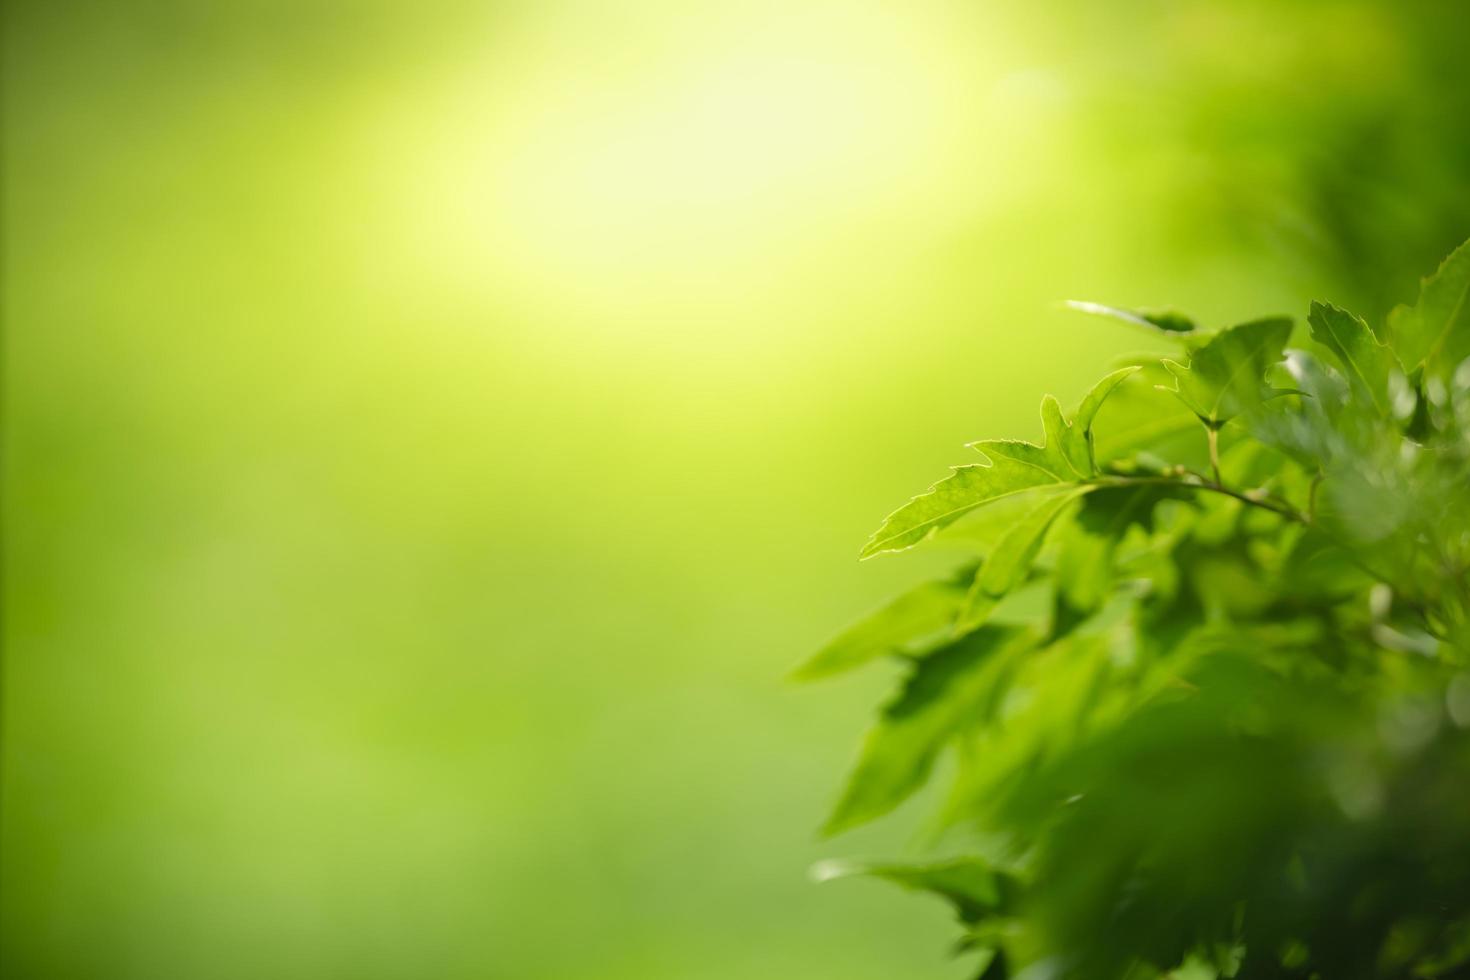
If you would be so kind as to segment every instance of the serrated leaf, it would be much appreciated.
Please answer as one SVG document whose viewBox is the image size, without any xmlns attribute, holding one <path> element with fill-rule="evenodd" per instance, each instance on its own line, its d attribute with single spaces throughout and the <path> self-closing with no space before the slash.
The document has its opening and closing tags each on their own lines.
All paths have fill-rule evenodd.
<svg viewBox="0 0 1470 980">
<path fill-rule="evenodd" d="M 1044 497 L 1055 491 L 1040 491 L 1032 493 L 1023 493 L 990 503 L 936 534 L 934 540 L 945 545 L 953 545 L 957 551 L 963 550 L 964 555 L 985 555 L 993 552 L 1001 540 L 1019 518 L 1036 506 L 1038 497 Z"/>
<path fill-rule="evenodd" d="M 1070 485 L 1094 475 L 1091 426 L 1099 409 L 1113 390 L 1138 368 L 1126 367 L 1102 378 L 1084 398 L 1073 421 L 1066 418 L 1056 398 L 1048 395 L 1042 401 L 1043 441 L 1040 445 L 1021 440 L 988 440 L 969 444 L 989 462 L 955 467 L 952 474 L 889 515 L 860 552 L 860 559 L 882 553 L 908 549 L 981 506 L 1029 490 Z"/>
<path fill-rule="evenodd" d="M 956 630 L 965 631 L 980 626 L 1002 599 L 1024 581 L 1039 552 L 1048 530 L 1061 512 L 1087 490 L 1083 489 L 1047 501 L 1026 515 L 1002 538 L 994 552 L 984 561 L 965 596 L 955 623 Z"/>
<path fill-rule="evenodd" d="M 1267 370 L 1281 359 L 1292 328 L 1288 318 L 1270 318 L 1239 325 L 1222 331 L 1195 350 L 1187 366 L 1166 359 L 1163 364 L 1175 378 L 1174 394 L 1208 426 L 1216 429 L 1233 417 L 1259 407 L 1263 402 L 1284 392 L 1267 384 L 1265 377 Z"/>
<path fill-rule="evenodd" d="M 1460 330 L 1398 337 L 1419 358 L 1411 373 L 1360 319 L 1324 303 L 1311 309 L 1312 354 L 1291 351 L 1285 372 L 1278 365 L 1292 328 L 1279 319 L 1181 338 L 1180 366 L 1151 365 L 1106 404 L 1067 416 L 1054 398 L 1043 403 L 1044 443 L 980 443 L 992 466 L 1028 467 L 1046 482 L 954 528 L 987 524 L 982 551 L 992 558 L 974 577 L 958 624 L 986 623 L 908 664 L 911 672 L 873 730 L 828 829 L 841 830 L 889 811 L 930 779 L 939 755 L 953 751 L 954 783 L 931 828 L 973 835 L 979 853 L 999 855 L 1027 882 L 1017 913 L 986 914 L 993 896 L 946 865 L 873 865 L 827 872 L 880 876 L 946 897 L 968 922 L 959 949 L 991 955 L 983 975 L 1146 977 L 1243 974 L 1441 976 L 1470 955 L 1470 850 L 1461 845 L 1470 749 L 1470 515 L 1470 364 L 1450 381 Z M 1451 325 L 1463 314 L 1445 291 L 1457 275 L 1451 261 L 1411 312 L 1418 327 L 1428 311 Z M 1034 621 L 1033 635 L 996 633 L 998 620 Z"/>
<path fill-rule="evenodd" d="M 880 553 L 904 550 L 923 541 L 934 532 L 950 524 L 984 504 L 1036 488 L 1057 485 L 1060 481 L 1050 470 L 1013 457 L 996 454 L 989 463 L 971 464 L 953 468 L 951 475 L 911 500 L 889 516 L 860 552 L 860 558 L 867 558 Z"/>
<path fill-rule="evenodd" d="M 1333 305 L 1313 302 L 1309 316 L 1311 338 L 1329 349 L 1339 363 L 1355 397 L 1372 405 L 1383 417 L 1392 417 L 1390 380 L 1395 371 L 1403 373 L 1391 349 L 1380 342 L 1362 319 Z"/>
<path fill-rule="evenodd" d="M 1085 301 L 1066 301 L 1068 307 L 1079 312 L 1110 317 L 1156 332 L 1174 335 L 1186 335 L 1198 332 L 1198 327 L 1192 319 L 1176 311 L 1161 311 L 1131 310 Z"/>
<path fill-rule="evenodd" d="M 899 695 L 884 708 L 876 725 L 870 730 L 843 795 L 823 830 L 827 835 L 839 833 L 891 811 L 924 783 L 942 747 L 960 730 L 962 721 L 974 719 L 976 706 L 983 702 L 991 681 L 985 664 L 1014 644 L 1032 644 L 1032 634 L 1023 628 L 989 624 L 916 662 Z"/>
<path fill-rule="evenodd" d="M 1075 466 L 1064 448 L 1067 441 L 1070 424 L 1065 417 L 1058 401 L 1054 396 L 1048 395 L 1043 398 L 1041 412 L 1043 423 L 1043 441 L 1040 445 L 1021 440 L 985 440 L 967 445 L 991 459 L 998 457 L 1010 459 L 1035 468 L 1051 477 L 1051 482 L 1061 483 L 1072 482 L 1086 475 L 1086 471 Z"/>
<path fill-rule="evenodd" d="M 1447 378 L 1470 353 L 1470 240 L 1447 257 L 1432 276 L 1422 280 L 1418 300 L 1413 307 L 1400 305 L 1391 312 L 1388 320 L 1391 343 L 1404 367 L 1411 373 L 1422 367 L 1429 376 Z"/>
<path fill-rule="evenodd" d="M 868 877 L 887 881 L 907 889 L 935 894 L 949 902 L 962 922 L 969 926 L 995 914 L 1004 914 L 1013 902 L 1017 886 L 1011 878 L 978 858 L 962 857 L 942 861 L 914 864 L 837 861 L 822 862 L 813 868 L 813 877 L 820 882 L 856 877 Z"/>
<path fill-rule="evenodd" d="M 907 592 L 850 626 L 799 666 L 792 674 L 794 680 L 807 681 L 828 677 L 857 667 L 881 657 L 894 654 L 920 656 L 950 640 L 956 618 L 975 575 L 976 566 L 970 564 L 949 578 L 926 582 Z"/>
</svg>

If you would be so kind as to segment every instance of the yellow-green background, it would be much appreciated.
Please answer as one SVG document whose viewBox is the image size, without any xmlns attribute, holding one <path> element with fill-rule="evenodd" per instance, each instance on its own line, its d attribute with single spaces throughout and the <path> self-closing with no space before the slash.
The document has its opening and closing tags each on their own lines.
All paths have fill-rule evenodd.
<svg viewBox="0 0 1470 980">
<path fill-rule="evenodd" d="M 814 836 L 885 674 L 798 690 L 782 674 L 828 633 L 925 569 L 924 559 L 855 563 L 856 549 L 880 516 L 985 435 L 1034 436 L 1040 394 L 1072 398 L 1142 336 L 1056 308 L 1066 298 L 1181 307 L 1214 324 L 1333 298 L 1376 316 L 1470 231 L 1470 158 L 1463 11 L 1455 2 L 684 2 L 49 2 L 3 6 L 4 694 L 0 967 L 19 978 L 865 978 L 957 975 L 941 910 L 864 883 L 812 886 L 804 871 L 818 857 L 913 851 L 913 817 L 829 843 Z"/>
</svg>

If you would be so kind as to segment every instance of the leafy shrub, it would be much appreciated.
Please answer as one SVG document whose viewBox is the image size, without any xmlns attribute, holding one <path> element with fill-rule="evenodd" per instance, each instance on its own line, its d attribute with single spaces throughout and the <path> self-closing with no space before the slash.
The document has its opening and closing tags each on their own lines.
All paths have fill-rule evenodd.
<svg viewBox="0 0 1470 980">
<path fill-rule="evenodd" d="M 1179 358 L 1126 366 L 1105 376 L 1070 414 L 1050 395 L 1042 401 L 1042 442 L 990 440 L 972 444 L 984 460 L 963 465 L 889 516 L 860 553 L 864 558 L 936 541 L 979 553 L 949 577 L 921 584 L 847 630 L 798 669 L 799 678 L 821 678 L 889 656 L 906 665 L 902 686 L 880 712 L 826 829 L 833 834 L 885 815 L 926 784 L 941 753 L 952 752 L 954 779 L 935 822 L 954 854 L 924 864 L 825 864 L 822 877 L 869 874 L 949 900 L 984 978 L 1299 977 L 1470 977 L 1470 322 L 1470 243 L 1466 243 L 1378 330 L 1334 305 L 1313 304 L 1300 350 L 1289 319 L 1263 319 L 1209 334 L 1184 317 L 1077 306 L 1130 321 L 1182 345 Z"/>
</svg>

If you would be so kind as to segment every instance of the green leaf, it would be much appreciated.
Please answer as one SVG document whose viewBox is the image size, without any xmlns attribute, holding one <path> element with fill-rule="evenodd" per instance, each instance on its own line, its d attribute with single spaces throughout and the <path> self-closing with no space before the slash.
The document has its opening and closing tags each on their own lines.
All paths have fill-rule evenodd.
<svg viewBox="0 0 1470 980">
<path fill-rule="evenodd" d="M 1327 365 L 1309 352 L 1292 349 L 1286 359 L 1287 369 L 1295 384 L 1306 397 L 1301 400 L 1299 409 L 1258 414 L 1250 418 L 1248 428 L 1253 438 L 1286 454 L 1309 472 L 1321 471 L 1344 447 L 1343 440 L 1334 425 L 1334 420 L 1344 418 L 1352 404 L 1348 383 Z"/>
<path fill-rule="evenodd" d="M 1418 300 L 1414 307 L 1399 305 L 1389 314 L 1390 341 L 1403 365 L 1411 372 L 1423 366 L 1428 375 L 1443 378 L 1448 377 L 1465 357 L 1470 356 L 1470 240 L 1446 258 L 1434 275 L 1422 280 Z"/>
<path fill-rule="evenodd" d="M 1073 463 L 1065 448 L 1070 427 L 1055 396 L 1048 395 L 1043 398 L 1041 412 L 1043 423 L 1043 442 L 1039 445 L 1022 440 L 986 440 L 968 444 L 973 449 L 992 459 L 999 457 L 1016 461 L 1035 468 L 1052 478 L 1050 482 L 1064 483 L 1073 481 L 1086 475 L 1085 467 L 1081 470 Z"/>
<path fill-rule="evenodd" d="M 862 665 L 880 657 L 894 654 L 920 656 L 950 640 L 956 617 L 975 574 L 975 567 L 972 563 L 949 578 L 925 582 L 850 626 L 799 666 L 792 674 L 794 680 L 806 681 L 824 678 Z"/>
<path fill-rule="evenodd" d="M 1463 310 L 1470 288 L 1470 251 L 1461 251 L 1425 287 L 1418 307 L 1397 314 L 1393 339 L 1328 303 L 1310 309 L 1311 351 L 1284 351 L 1293 329 L 1287 320 L 1250 322 L 1218 334 L 1180 333 L 1178 359 L 1108 376 L 1069 417 L 1054 397 L 1042 402 L 1044 442 L 982 441 L 984 486 L 950 486 L 949 508 L 991 507 L 952 528 L 988 560 L 976 570 L 958 607 L 951 587 L 935 623 L 954 617 L 947 642 L 918 626 L 858 633 L 833 663 L 918 650 L 866 740 L 826 829 L 839 832 L 889 812 L 934 780 L 941 755 L 954 779 L 928 829 L 966 835 L 977 853 L 1002 860 L 1024 902 L 1010 907 L 989 867 L 970 860 L 824 867 L 822 877 L 866 874 L 943 897 L 966 923 L 958 949 L 986 957 L 969 975 L 1125 978 L 1304 975 L 1448 976 L 1470 957 L 1470 855 L 1462 825 L 1470 799 L 1470 496 L 1470 373 L 1454 365 L 1470 352 Z M 953 518 L 918 500 L 886 543 Z"/>
<path fill-rule="evenodd" d="M 1100 465 L 1131 458 L 1141 451 L 1175 462 L 1190 464 L 1208 462 L 1203 455 L 1203 441 L 1199 439 L 1199 419 L 1177 399 L 1160 391 L 1173 377 L 1159 361 L 1139 366 L 1133 382 L 1120 385 L 1099 414 L 1093 437 L 1094 455 Z"/>
<path fill-rule="evenodd" d="M 1112 588 L 1114 575 L 1114 556 L 1119 543 L 1130 527 L 1136 526 L 1151 534 L 1154 529 L 1154 509 L 1165 499 L 1192 501 L 1192 491 L 1182 485 L 1141 484 L 1132 486 L 1104 487 L 1092 491 L 1084 501 L 1075 518 L 1067 525 L 1055 570 L 1058 606 L 1057 613 L 1058 626 L 1062 631 L 1101 608 Z"/>
<path fill-rule="evenodd" d="M 934 894 L 948 901 L 962 922 L 969 926 L 991 916 L 1007 912 L 1013 903 L 1017 886 L 1013 879 L 978 858 L 962 857 L 941 861 L 918 864 L 883 863 L 847 861 L 826 861 L 814 866 L 812 876 L 820 882 L 856 877 L 870 877 L 894 883 L 906 889 Z"/>
<path fill-rule="evenodd" d="M 965 465 L 953 468 L 952 474 L 889 515 L 860 552 L 860 558 L 868 558 L 877 554 L 904 550 L 922 542 L 936 531 L 952 523 L 980 506 L 1021 492 L 1059 483 L 1059 479 L 1049 470 L 1019 459 L 997 454 L 991 463 Z"/>
<path fill-rule="evenodd" d="M 1100 408 L 1117 387 L 1142 368 L 1135 365 L 1122 368 L 1107 375 L 1090 390 L 1079 406 L 1068 434 L 1067 455 L 1081 469 L 1084 459 L 1087 475 L 1093 475 L 1097 472 L 1094 451 L 1093 425 Z"/>
<path fill-rule="evenodd" d="M 1329 349 L 1341 366 L 1355 397 L 1372 405 L 1383 417 L 1391 417 L 1390 379 L 1395 371 L 1403 373 L 1391 349 L 1379 341 L 1362 319 L 1333 305 L 1313 302 L 1309 317 L 1312 339 Z"/>
<path fill-rule="evenodd" d="M 1065 302 L 1069 308 L 1080 312 L 1114 318 L 1152 331 L 1175 335 L 1186 335 L 1198 332 L 1198 327 L 1192 319 L 1176 311 L 1158 311 L 1130 310 L 1091 302 L 1074 300 Z"/>
<path fill-rule="evenodd" d="M 1188 367 L 1166 359 L 1164 365 L 1175 378 L 1174 394 L 1209 427 L 1217 429 L 1234 416 L 1259 407 L 1266 400 L 1286 392 L 1268 386 L 1265 380 L 1266 371 L 1281 359 L 1292 328 L 1290 318 L 1269 318 L 1240 325 L 1220 332 L 1194 351 Z"/>
<path fill-rule="evenodd" d="M 976 978 L 976 980 L 1007 980 L 1011 975 L 1007 956 L 1004 949 L 996 949 L 991 958 Z"/>
<path fill-rule="evenodd" d="M 1002 538 L 994 552 L 985 560 L 966 595 L 955 624 L 956 630 L 965 631 L 981 625 L 999 602 L 1024 581 L 1042 545 L 1048 530 L 1061 512 L 1088 489 L 1082 489 L 1047 501 L 1026 515 Z"/>
<path fill-rule="evenodd" d="M 1296 386 L 1311 399 L 1303 403 L 1303 407 L 1309 414 L 1320 415 L 1324 420 L 1347 402 L 1351 390 L 1343 378 L 1312 354 L 1294 349 L 1286 356 L 1286 367 Z"/>
<path fill-rule="evenodd" d="M 860 552 L 860 558 L 908 549 L 982 505 L 1022 492 L 1052 486 L 1065 486 L 1094 475 L 1091 427 L 1098 410 L 1111 392 L 1138 368 L 1129 366 L 1104 377 L 1084 398 L 1073 421 L 1067 420 L 1056 398 L 1047 395 L 1042 401 L 1043 441 L 1040 445 L 1021 440 L 986 440 L 969 445 L 988 459 L 987 463 L 954 467 L 952 474 L 889 515 Z"/>
<path fill-rule="evenodd" d="M 1023 628 L 988 624 L 917 662 L 897 698 L 887 705 L 867 738 L 843 795 L 823 830 L 827 835 L 839 833 L 891 811 L 923 784 L 944 744 L 967 722 L 978 722 L 992 679 L 985 666 L 1004 652 L 1034 643 L 1033 633 Z"/>
</svg>

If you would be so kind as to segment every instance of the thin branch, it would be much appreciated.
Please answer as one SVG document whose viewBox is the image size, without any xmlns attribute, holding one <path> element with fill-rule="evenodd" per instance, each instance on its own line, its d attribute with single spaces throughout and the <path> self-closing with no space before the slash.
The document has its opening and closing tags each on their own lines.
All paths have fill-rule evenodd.
<svg viewBox="0 0 1470 980">
<path fill-rule="evenodd" d="M 1207 424 L 1206 428 L 1210 462 L 1215 486 L 1220 488 L 1223 483 L 1221 476 L 1218 441 L 1218 429 Z"/>
<path fill-rule="evenodd" d="M 1307 518 L 1308 522 L 1315 522 L 1316 517 L 1317 497 L 1317 492 L 1321 483 L 1324 478 L 1324 474 L 1320 470 L 1313 476 L 1309 489 Z"/>
<path fill-rule="evenodd" d="M 1165 477 L 1141 477 L 1112 476 L 1083 481 L 1086 485 L 1104 486 L 1138 486 L 1145 485 L 1168 486 L 1218 493 L 1240 501 L 1246 504 L 1272 512 L 1295 522 L 1305 524 L 1309 523 L 1306 516 L 1285 504 L 1243 493 L 1216 483 L 1204 482 L 1195 482 Z"/>
</svg>

